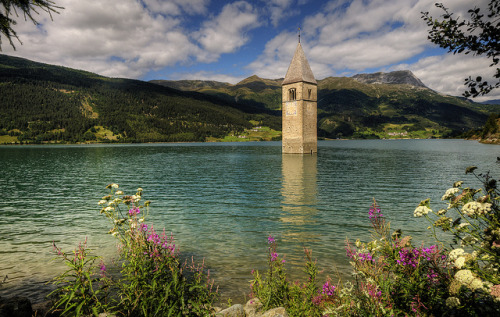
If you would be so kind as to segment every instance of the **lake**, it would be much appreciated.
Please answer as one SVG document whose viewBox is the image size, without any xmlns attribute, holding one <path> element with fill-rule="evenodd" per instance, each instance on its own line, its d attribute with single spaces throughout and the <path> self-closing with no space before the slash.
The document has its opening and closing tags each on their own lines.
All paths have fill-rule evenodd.
<svg viewBox="0 0 500 317">
<path fill-rule="evenodd" d="M 8 276 L 7 282 L 0 287 L 0 296 L 23 295 L 40 302 L 50 286 L 45 283 L 65 268 L 61 261 L 53 261 L 52 240 L 68 252 L 87 237 L 91 248 L 108 261 L 114 257 L 115 241 L 107 232 L 111 228 L 96 203 L 109 192 L 104 187 L 110 183 L 118 183 L 125 194 L 134 194 L 138 187 L 144 188 L 144 199 L 152 201 L 148 223 L 173 233 L 182 252 L 200 261 L 204 258 L 223 295 L 233 297 L 235 302 L 242 302 L 249 291 L 252 269 L 264 270 L 266 266 L 267 236 L 274 235 L 278 242 L 278 252 L 286 255 L 288 270 L 297 275 L 303 262 L 303 247 L 310 248 L 326 276 L 336 271 L 347 272 L 349 267 L 344 250 L 345 238 L 367 240 L 371 236 L 367 210 L 375 197 L 394 230 L 400 228 L 415 237 L 415 241 L 431 242 L 426 221 L 413 216 L 413 211 L 421 200 L 429 198 L 435 211 L 445 206 L 439 199 L 454 181 L 463 180 L 469 185 L 479 186 L 473 176 L 463 174 L 466 167 L 476 164 L 481 172 L 490 170 L 497 178 L 500 174 L 500 164 L 496 163 L 500 147 L 461 140 L 337 140 L 318 142 L 318 155 L 281 155 L 281 142 L 94 145 L 0 146 L 0 162 L 2 166 L 0 210 L 0 277 Z"/>
</svg>

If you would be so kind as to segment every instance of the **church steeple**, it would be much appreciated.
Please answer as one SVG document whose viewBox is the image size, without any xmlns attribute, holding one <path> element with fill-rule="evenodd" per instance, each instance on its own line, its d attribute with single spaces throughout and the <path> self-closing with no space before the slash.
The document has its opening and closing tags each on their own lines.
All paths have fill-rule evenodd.
<svg viewBox="0 0 500 317">
<path fill-rule="evenodd" d="M 299 41 L 296 49 L 282 85 L 294 83 L 299 82 L 305 82 L 313 84 L 317 84 L 313 74 L 303 50 Z"/>
</svg>

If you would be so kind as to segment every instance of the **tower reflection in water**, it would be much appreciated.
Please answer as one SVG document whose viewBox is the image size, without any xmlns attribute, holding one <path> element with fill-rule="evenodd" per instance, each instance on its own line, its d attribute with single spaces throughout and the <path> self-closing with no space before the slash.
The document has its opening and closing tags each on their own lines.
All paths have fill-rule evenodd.
<svg viewBox="0 0 500 317">
<path fill-rule="evenodd" d="M 317 155 L 285 154 L 282 157 L 282 186 L 281 191 L 282 199 L 280 220 L 283 226 L 282 237 L 283 242 L 290 247 L 286 248 L 292 252 L 286 255 L 288 264 L 294 267 L 304 265 L 303 251 L 303 247 L 312 248 L 318 241 L 319 235 L 316 218 L 318 212 L 317 205 L 318 201 L 317 176 Z"/>
</svg>

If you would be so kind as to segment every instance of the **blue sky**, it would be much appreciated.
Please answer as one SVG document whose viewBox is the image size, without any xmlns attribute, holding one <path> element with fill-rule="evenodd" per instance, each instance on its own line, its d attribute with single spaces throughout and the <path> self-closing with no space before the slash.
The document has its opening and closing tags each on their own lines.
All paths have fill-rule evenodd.
<svg viewBox="0 0 500 317">
<path fill-rule="evenodd" d="M 63 8 L 52 20 L 43 12 L 37 17 L 41 24 L 36 26 L 20 17 L 15 28 L 23 44 L 16 44 L 16 52 L 3 41 L 3 53 L 27 58 L 37 61 L 91 71 L 105 76 L 133 78 L 145 80 L 158 79 L 195 79 L 214 80 L 234 83 L 255 74 L 261 77 L 274 79 L 284 77 L 297 43 L 298 28 L 301 27 L 301 42 L 316 78 L 321 79 L 331 76 L 351 76 L 359 73 L 384 72 L 405 69 L 410 70 L 430 88 L 445 94 L 461 95 L 464 90 L 463 82 L 466 77 L 481 75 L 486 79 L 494 74 L 487 59 L 479 56 L 453 55 L 435 46 L 427 40 L 427 26 L 421 18 L 421 11 L 429 11 L 437 17 L 441 13 L 433 4 L 438 0 L 261 0 L 231 1 L 209 0 L 53 0 Z M 440 0 L 458 16 L 467 17 L 471 4 L 485 7 L 489 0 Z M 500 99 L 500 93 L 495 92 L 486 99 Z"/>
</svg>

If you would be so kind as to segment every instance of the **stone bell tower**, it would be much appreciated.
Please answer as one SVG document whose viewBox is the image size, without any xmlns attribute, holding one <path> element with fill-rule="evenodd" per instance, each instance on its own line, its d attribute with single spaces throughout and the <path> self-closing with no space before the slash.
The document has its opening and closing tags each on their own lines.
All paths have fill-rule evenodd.
<svg viewBox="0 0 500 317">
<path fill-rule="evenodd" d="M 292 60 L 282 84 L 282 153 L 312 154 L 317 152 L 317 83 L 301 46 L 299 36 L 299 42 Z"/>
</svg>

